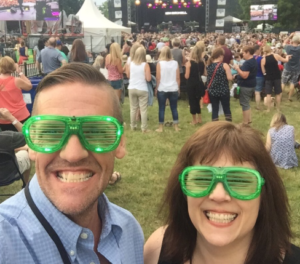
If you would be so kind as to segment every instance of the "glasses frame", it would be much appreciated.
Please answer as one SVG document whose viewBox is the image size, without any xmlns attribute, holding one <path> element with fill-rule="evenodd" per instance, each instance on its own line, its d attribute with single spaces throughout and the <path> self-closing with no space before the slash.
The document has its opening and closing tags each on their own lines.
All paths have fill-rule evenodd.
<svg viewBox="0 0 300 264">
<path fill-rule="evenodd" d="M 265 184 L 265 180 L 258 171 L 253 169 L 241 167 L 222 167 L 200 166 L 190 166 L 185 168 L 179 176 L 179 180 L 183 193 L 188 196 L 195 198 L 199 198 L 204 197 L 210 194 L 214 189 L 218 182 L 222 183 L 224 188 L 231 197 L 241 200 L 251 200 L 257 198 L 261 193 L 262 186 Z M 226 176 L 228 172 L 247 172 L 251 173 L 257 177 L 257 185 L 255 193 L 248 195 L 241 195 L 231 190 L 230 186 L 227 181 L 227 177 Z M 194 170 L 208 170 L 212 172 L 213 178 L 208 188 L 204 191 L 197 193 L 189 191 L 186 187 L 185 180 L 185 175 Z"/>
<path fill-rule="evenodd" d="M 37 152 L 46 153 L 53 153 L 62 149 L 67 143 L 69 139 L 72 135 L 77 135 L 83 147 L 90 151 L 97 153 L 105 153 L 110 152 L 116 149 L 119 144 L 124 131 L 123 125 L 115 118 L 110 116 L 87 116 L 75 117 L 52 115 L 40 115 L 31 117 L 27 120 L 23 126 L 22 131 L 26 141 L 27 145 L 33 150 Z M 42 120 L 47 121 L 62 121 L 65 125 L 65 131 L 60 141 L 56 146 L 52 147 L 42 147 L 38 146 L 32 142 L 30 135 L 30 129 L 31 125 L 37 122 Z M 82 130 L 82 124 L 86 122 L 92 122 L 94 121 L 106 121 L 116 125 L 116 138 L 115 142 L 111 146 L 104 148 L 96 147 L 92 145 L 86 140 Z"/>
</svg>

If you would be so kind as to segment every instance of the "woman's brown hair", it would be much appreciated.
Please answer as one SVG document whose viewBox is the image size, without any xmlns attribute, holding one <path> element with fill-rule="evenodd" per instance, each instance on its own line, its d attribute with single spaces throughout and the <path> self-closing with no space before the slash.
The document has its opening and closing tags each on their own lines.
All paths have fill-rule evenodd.
<svg viewBox="0 0 300 264">
<path fill-rule="evenodd" d="M 172 263 L 183 263 L 191 259 L 196 245 L 197 231 L 191 221 L 188 212 L 187 200 L 181 189 L 178 179 L 178 175 L 187 167 L 196 164 L 212 164 L 219 159 L 220 155 L 227 155 L 235 163 L 251 162 L 262 176 L 266 182 L 262 189 L 260 203 L 260 208 L 257 220 L 254 229 L 254 233 L 245 262 L 245 264 L 255 264 L 259 263 L 268 264 L 278 264 L 282 263 L 282 252 L 289 252 L 291 235 L 289 206 L 285 188 L 277 170 L 270 156 L 265 147 L 260 133 L 248 126 L 242 125 L 236 125 L 230 122 L 220 121 L 206 124 L 190 137 L 181 150 L 170 174 L 165 194 L 161 212 L 167 212 L 165 222 L 167 227 L 164 238 L 160 260 Z"/>
<path fill-rule="evenodd" d="M 0 73 L 3 74 L 11 74 L 16 71 L 16 68 L 14 60 L 10 57 L 8 56 L 6 56 L 0 59 Z"/>
<path fill-rule="evenodd" d="M 224 54 L 225 54 L 223 49 L 221 48 L 217 48 L 215 49 L 214 49 L 211 55 L 211 56 L 208 61 L 208 65 L 211 65 L 216 58 L 217 60 L 220 56 L 224 56 Z"/>
<path fill-rule="evenodd" d="M 77 39 L 75 40 L 74 40 L 71 51 L 71 61 L 74 62 L 85 62 L 86 58 L 87 58 L 87 54 L 85 48 L 85 46 L 82 40 L 78 39 Z"/>
</svg>

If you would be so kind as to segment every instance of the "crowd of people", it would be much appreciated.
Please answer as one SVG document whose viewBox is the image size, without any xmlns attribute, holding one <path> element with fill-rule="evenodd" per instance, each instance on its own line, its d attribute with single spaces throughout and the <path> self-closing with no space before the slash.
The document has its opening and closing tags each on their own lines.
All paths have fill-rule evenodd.
<svg viewBox="0 0 300 264">
<path fill-rule="evenodd" d="M 16 161 L 26 177 L 26 188 L 0 205 L 0 263 L 109 263 L 152 264 L 197 263 L 212 264 L 223 263 L 250 264 L 254 263 L 273 264 L 295 264 L 300 262 L 300 249 L 291 243 L 292 235 L 288 199 L 284 185 L 276 167 L 288 169 L 298 166 L 294 127 L 288 124 L 286 116 L 280 112 L 282 90 L 286 84 L 290 84 L 289 103 L 293 103 L 292 98 L 300 73 L 300 39 L 294 32 L 288 36 L 269 34 L 234 34 L 226 35 L 193 33 L 188 35 L 146 34 L 124 36 L 121 45 L 112 40 L 91 66 L 88 52 L 82 40 L 76 39 L 68 51 L 60 39 L 39 40 L 34 52 L 36 64 L 43 78 L 38 86 L 31 117 L 22 96 L 22 90 L 29 91 L 33 86 L 15 61 L 7 56 L 0 59 L 0 150 L 6 148 L 10 153 L 16 149 Z M 202 123 L 201 110 L 205 96 L 209 99 L 212 109 L 212 122 L 202 125 L 186 142 L 178 155 L 170 174 L 164 197 L 165 224 L 152 234 L 143 248 L 143 234 L 140 225 L 129 212 L 110 202 L 103 192 L 109 183 L 113 184 L 121 178 L 114 172 L 114 158 L 122 159 L 126 153 L 121 103 L 126 81 L 130 107 L 130 130 L 137 130 L 137 119 L 141 119 L 141 133 L 151 133 L 148 123 L 148 108 L 156 95 L 158 103 L 158 127 L 155 132 L 162 133 L 167 124 L 179 133 L 180 115 L 177 105 L 179 97 L 183 90 L 187 92 L 192 127 Z M 257 111 L 262 111 L 261 96 L 263 92 L 266 96 L 267 111 L 271 111 L 271 95 L 275 93 L 277 112 L 272 119 L 265 143 L 259 132 L 251 127 L 252 119 L 250 100 L 255 97 Z M 235 125 L 230 105 L 232 86 L 238 96 L 242 111 L 243 124 Z M 165 122 L 166 105 L 170 106 L 173 122 Z M 35 174 L 29 183 L 30 158 L 35 164 Z M 220 104 L 224 110 L 225 121 L 219 121 Z M 25 52 L 25 44 L 20 43 L 19 52 Z M 18 77 L 11 76 L 17 70 Z"/>
</svg>

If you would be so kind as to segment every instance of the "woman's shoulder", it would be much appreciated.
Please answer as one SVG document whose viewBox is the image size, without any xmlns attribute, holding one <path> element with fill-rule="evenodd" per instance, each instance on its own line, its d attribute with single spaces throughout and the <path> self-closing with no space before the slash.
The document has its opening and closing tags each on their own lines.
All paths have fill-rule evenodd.
<svg viewBox="0 0 300 264">
<path fill-rule="evenodd" d="M 162 226 L 152 233 L 145 244 L 144 249 L 144 263 L 147 264 L 157 264 L 159 259 L 160 254 L 164 236 L 166 228 L 166 226 Z"/>
<path fill-rule="evenodd" d="M 296 264 L 300 263 L 300 248 L 292 244 L 291 247 L 291 249 L 286 256 L 284 260 L 283 264 Z"/>
</svg>

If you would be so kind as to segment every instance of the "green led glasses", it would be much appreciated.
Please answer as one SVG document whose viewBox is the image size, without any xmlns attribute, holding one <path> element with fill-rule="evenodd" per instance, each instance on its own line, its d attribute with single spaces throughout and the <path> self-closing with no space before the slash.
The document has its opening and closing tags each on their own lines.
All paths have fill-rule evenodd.
<svg viewBox="0 0 300 264">
<path fill-rule="evenodd" d="M 67 143 L 71 135 L 77 135 L 82 145 L 88 150 L 97 153 L 104 153 L 112 151 L 116 149 L 120 142 L 121 137 L 123 133 L 123 127 L 116 118 L 108 116 L 94 116 L 72 117 L 48 115 L 43 115 L 39 116 L 35 116 L 28 119 L 23 126 L 23 133 L 25 137 L 27 145 L 34 151 L 44 153 L 53 153 L 63 148 Z"/>
<path fill-rule="evenodd" d="M 203 197 L 209 195 L 214 189 L 218 182 L 222 183 L 225 189 L 231 197 L 241 200 L 251 200 L 256 198 L 260 195 L 263 184 L 264 185 L 265 181 L 257 170 L 240 167 L 224 167 L 222 168 L 206 166 L 192 166 L 188 167 L 180 174 L 179 179 L 183 193 L 188 196 L 192 197 L 197 198 Z"/>
</svg>

